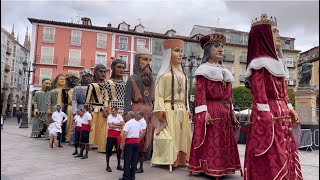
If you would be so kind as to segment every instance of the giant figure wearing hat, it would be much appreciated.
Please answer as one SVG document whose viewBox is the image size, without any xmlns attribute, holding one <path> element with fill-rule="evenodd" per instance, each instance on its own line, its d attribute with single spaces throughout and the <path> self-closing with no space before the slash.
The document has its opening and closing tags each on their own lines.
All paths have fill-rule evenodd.
<svg viewBox="0 0 320 180">
<path fill-rule="evenodd" d="M 154 98 L 154 81 L 152 75 L 151 63 L 152 59 L 152 55 L 150 51 L 144 47 L 140 47 L 137 51 L 134 64 L 133 73 L 128 79 L 126 86 L 125 97 L 124 101 L 125 103 L 124 110 L 124 114 L 126 114 L 130 111 L 139 112 L 137 111 L 142 111 L 144 115 L 144 118 L 147 124 L 147 127 L 144 138 L 140 141 L 139 156 L 140 163 L 140 167 L 137 172 L 143 172 L 143 168 L 144 154 L 147 150 L 149 146 L 152 142 L 153 136 L 153 127 L 151 123 L 151 119 L 152 115 Z"/>
<path fill-rule="evenodd" d="M 91 109 L 92 119 L 91 126 L 91 130 L 89 138 L 89 144 L 93 147 L 98 147 L 98 152 L 105 152 L 106 134 L 106 125 L 105 116 L 107 115 L 108 111 L 108 106 L 109 99 L 107 85 L 106 80 L 105 82 L 106 76 L 106 70 L 107 72 L 105 65 L 101 64 L 97 64 L 94 69 L 94 73 L 93 80 L 95 82 L 88 85 L 88 89 L 86 95 L 86 104 L 90 105 Z"/>
<path fill-rule="evenodd" d="M 172 166 L 176 167 L 180 165 L 186 165 L 189 160 L 190 147 L 191 143 L 191 131 L 190 124 L 191 114 L 189 110 L 187 79 L 182 67 L 182 61 L 184 42 L 178 39 L 168 39 L 163 42 L 164 51 L 162 65 L 158 73 L 155 83 L 154 119 L 153 120 L 155 130 L 153 142 L 153 153 L 151 161 L 154 164 L 169 165 L 169 171 L 172 172 Z"/>
<path fill-rule="evenodd" d="M 42 81 L 42 86 L 41 90 L 37 91 L 34 96 L 33 99 L 34 110 L 33 114 L 34 114 L 32 130 L 31 137 L 40 137 L 42 131 L 46 132 L 47 126 L 50 124 L 51 114 L 51 101 L 50 94 L 51 80 L 48 78 L 43 78 Z"/>
<path fill-rule="evenodd" d="M 290 77 L 286 66 L 282 59 L 283 57 L 281 47 L 279 32 L 276 19 L 263 14 L 260 19 L 253 21 L 249 35 L 248 46 L 247 68 L 245 76 L 249 80 L 253 97 L 253 105 L 246 144 L 246 149 L 244 167 L 245 174 L 243 179 L 248 180 L 291 179 L 302 179 L 302 176 L 298 153 L 293 133 L 299 122 L 297 114 L 290 102 L 287 89 L 288 89 L 287 81 Z"/>
<path fill-rule="evenodd" d="M 201 64 L 195 72 L 196 82 L 195 114 L 194 125 L 194 130 L 191 148 L 189 167 L 190 174 L 193 172 L 201 172 L 211 176 L 215 176 L 217 180 L 221 176 L 228 174 L 234 174 L 236 170 L 241 170 L 239 154 L 233 128 L 237 123 L 232 107 L 233 107 L 231 99 L 232 95 L 232 82 L 234 82 L 234 78 L 232 74 L 228 69 L 224 68 L 221 64 L 224 54 L 224 46 L 226 39 L 223 34 L 216 33 L 204 36 L 200 40 L 201 47 L 205 50 Z"/>
<path fill-rule="evenodd" d="M 69 141 L 70 136 L 73 125 L 73 121 L 72 102 L 73 91 L 75 86 L 76 86 L 79 80 L 78 74 L 70 72 L 71 73 L 67 73 L 66 76 L 67 88 L 66 86 L 67 92 L 67 112 L 68 120 L 66 126 L 66 132 L 65 137 L 66 141 Z"/>
</svg>

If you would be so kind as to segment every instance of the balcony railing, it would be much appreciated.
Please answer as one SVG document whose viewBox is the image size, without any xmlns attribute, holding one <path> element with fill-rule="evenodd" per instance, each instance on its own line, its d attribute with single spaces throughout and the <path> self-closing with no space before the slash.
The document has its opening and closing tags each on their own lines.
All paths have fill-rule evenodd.
<svg viewBox="0 0 320 180">
<path fill-rule="evenodd" d="M 71 45 L 80 46 L 81 46 L 81 37 L 71 37 L 71 43 L 70 41 Z"/>
<path fill-rule="evenodd" d="M 36 56 L 35 64 L 51 65 L 57 65 L 57 57 L 51 56 L 43 56 L 40 55 Z"/>
<path fill-rule="evenodd" d="M 247 56 L 242 56 L 244 55 L 240 56 L 240 63 L 247 63 Z"/>
<path fill-rule="evenodd" d="M 56 34 L 43 34 L 43 36 L 42 41 L 46 43 L 54 43 L 55 41 L 55 37 L 54 39 L 55 35 Z"/>
<path fill-rule="evenodd" d="M 98 40 L 97 43 L 97 48 L 106 49 L 107 47 L 107 41 L 103 40 Z"/>
<path fill-rule="evenodd" d="M 118 50 L 127 51 L 128 47 L 128 44 L 126 43 L 119 43 L 118 46 Z"/>
<path fill-rule="evenodd" d="M 76 67 L 80 67 L 83 68 L 84 60 L 85 59 L 73 58 L 64 58 L 64 66 Z"/>
<path fill-rule="evenodd" d="M 240 75 L 240 82 L 245 82 L 245 75 Z"/>
<path fill-rule="evenodd" d="M 224 61 L 233 62 L 234 60 L 234 55 L 230 54 L 225 54 L 224 57 Z"/>
<path fill-rule="evenodd" d="M 12 49 L 9 47 L 7 47 L 6 53 L 7 55 L 11 55 L 12 53 Z"/>
<path fill-rule="evenodd" d="M 3 83 L 3 89 L 8 89 L 9 87 L 9 83 Z"/>
<path fill-rule="evenodd" d="M 9 66 L 11 65 L 5 64 L 5 70 L 6 72 L 10 71 L 11 67 Z"/>
</svg>

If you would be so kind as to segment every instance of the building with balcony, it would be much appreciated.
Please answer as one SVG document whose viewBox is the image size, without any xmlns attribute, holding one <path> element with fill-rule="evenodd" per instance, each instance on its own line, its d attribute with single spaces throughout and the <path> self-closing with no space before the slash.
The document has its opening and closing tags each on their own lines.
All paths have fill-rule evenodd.
<svg viewBox="0 0 320 180">
<path fill-rule="evenodd" d="M 14 25 L 11 34 L 3 28 L 1 28 L 1 114 L 9 117 L 13 116 L 17 110 L 22 110 L 24 105 L 26 95 L 27 83 L 27 76 L 24 71 L 22 64 L 24 61 L 29 62 L 29 57 L 30 39 L 28 33 L 28 28 L 25 36 L 24 45 L 21 45 L 19 42 L 18 35 L 15 39 L 14 29 Z"/>
</svg>

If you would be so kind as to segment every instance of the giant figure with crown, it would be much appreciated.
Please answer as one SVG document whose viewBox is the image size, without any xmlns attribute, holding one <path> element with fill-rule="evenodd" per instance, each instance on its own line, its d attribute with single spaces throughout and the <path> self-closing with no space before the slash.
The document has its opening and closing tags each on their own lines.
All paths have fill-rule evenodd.
<svg viewBox="0 0 320 180">
<path fill-rule="evenodd" d="M 251 90 L 253 97 L 253 107 L 250 120 L 250 126 L 248 130 L 244 167 L 244 180 L 254 180 L 287 179 L 293 180 L 302 179 L 301 169 L 295 140 L 293 134 L 294 129 L 299 123 L 296 113 L 288 97 L 287 86 L 287 82 L 289 75 L 286 65 L 282 60 L 282 54 L 279 33 L 277 26 L 276 18 L 268 18 L 266 14 L 263 14 L 260 20 L 253 21 L 249 35 L 248 46 L 248 50 L 247 67 L 245 75 L 250 84 Z"/>
</svg>

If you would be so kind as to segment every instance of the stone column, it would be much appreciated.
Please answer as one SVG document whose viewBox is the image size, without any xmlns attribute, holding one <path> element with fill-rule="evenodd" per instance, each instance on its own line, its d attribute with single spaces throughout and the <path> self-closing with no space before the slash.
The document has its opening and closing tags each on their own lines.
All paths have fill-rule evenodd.
<svg viewBox="0 0 320 180">
<path fill-rule="evenodd" d="M 298 88 L 296 92 L 295 93 L 295 107 L 296 111 L 298 114 L 300 121 L 302 125 L 315 125 L 319 124 L 317 120 L 317 116 L 316 107 L 317 107 L 316 100 L 317 94 L 318 92 L 310 88 Z"/>
<path fill-rule="evenodd" d="M 3 106 L 2 111 L 2 115 L 6 115 L 7 104 L 7 100 L 5 97 L 3 100 L 2 108 Z"/>
</svg>

